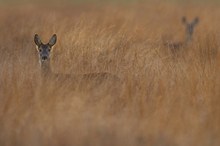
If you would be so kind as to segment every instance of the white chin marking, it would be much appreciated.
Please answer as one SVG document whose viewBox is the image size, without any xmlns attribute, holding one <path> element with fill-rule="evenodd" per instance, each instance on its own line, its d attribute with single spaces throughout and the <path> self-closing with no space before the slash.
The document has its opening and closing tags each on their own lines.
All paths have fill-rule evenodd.
<svg viewBox="0 0 220 146">
<path fill-rule="evenodd" d="M 36 48 L 39 53 L 39 49 L 37 45 L 36 44 Z"/>
</svg>

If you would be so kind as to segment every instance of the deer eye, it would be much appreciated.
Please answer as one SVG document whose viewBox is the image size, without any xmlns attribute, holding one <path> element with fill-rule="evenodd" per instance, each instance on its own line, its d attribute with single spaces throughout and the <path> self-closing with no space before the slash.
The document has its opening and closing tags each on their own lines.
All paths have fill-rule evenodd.
<svg viewBox="0 0 220 146">
<path fill-rule="evenodd" d="M 42 49 L 39 49 L 39 52 L 42 52 Z"/>
<path fill-rule="evenodd" d="M 49 53 L 51 50 L 52 49 L 48 49 Z"/>
</svg>

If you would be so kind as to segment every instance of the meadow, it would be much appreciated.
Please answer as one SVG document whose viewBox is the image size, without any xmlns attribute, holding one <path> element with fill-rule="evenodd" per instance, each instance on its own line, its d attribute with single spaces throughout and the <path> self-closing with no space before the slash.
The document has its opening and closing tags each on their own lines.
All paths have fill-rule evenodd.
<svg viewBox="0 0 220 146">
<path fill-rule="evenodd" d="M 59 5 L 28 4 L 16 5 L 5 4 L 0 6 L 0 146 L 46 146 L 73 145 L 82 146 L 86 145 L 105 146 L 188 146 L 220 146 L 220 80 L 219 76 L 220 58 L 219 53 L 220 31 L 220 9 L 218 4 L 195 3 L 149 2 L 140 1 L 136 3 L 121 4 L 102 4 L 90 3 Z M 40 82 L 41 78 L 37 52 L 34 42 L 34 36 L 37 32 L 41 36 L 43 42 L 47 42 L 53 34 L 57 33 L 57 43 L 53 49 L 51 63 L 53 72 L 63 74 L 80 74 L 94 72 L 109 72 L 118 76 L 124 83 L 119 94 L 111 95 L 105 90 L 88 91 L 81 88 L 73 87 L 58 80 L 50 80 L 46 85 Z M 174 53 L 164 45 L 164 42 L 182 42 L 185 37 L 185 28 L 181 22 L 182 16 L 186 16 L 189 21 L 199 16 L 199 23 L 196 27 L 192 43 Z"/>
</svg>

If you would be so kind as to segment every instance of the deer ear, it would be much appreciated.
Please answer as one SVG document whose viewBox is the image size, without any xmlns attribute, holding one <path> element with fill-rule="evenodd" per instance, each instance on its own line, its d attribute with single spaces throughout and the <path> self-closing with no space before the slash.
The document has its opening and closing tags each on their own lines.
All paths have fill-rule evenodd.
<svg viewBox="0 0 220 146">
<path fill-rule="evenodd" d="M 199 19 L 200 18 L 196 17 L 193 22 L 194 26 L 195 25 L 199 23 Z"/>
<path fill-rule="evenodd" d="M 185 24 L 187 23 L 187 20 L 185 16 L 183 16 L 182 19 L 182 23 Z"/>
<path fill-rule="evenodd" d="M 55 33 L 51 38 L 48 44 L 49 44 L 51 48 L 53 45 L 55 45 L 55 44 L 57 40 L 57 35 Z"/>
<path fill-rule="evenodd" d="M 34 39 L 35 44 L 39 47 L 42 43 L 40 38 L 38 34 L 35 34 Z"/>
</svg>

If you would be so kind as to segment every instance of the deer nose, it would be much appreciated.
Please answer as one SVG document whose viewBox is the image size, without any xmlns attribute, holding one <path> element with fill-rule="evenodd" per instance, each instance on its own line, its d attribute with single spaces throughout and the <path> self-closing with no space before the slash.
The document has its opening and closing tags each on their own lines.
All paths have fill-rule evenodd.
<svg viewBox="0 0 220 146">
<path fill-rule="evenodd" d="M 49 57 L 46 56 L 42 56 L 42 60 L 45 60 Z"/>
</svg>

